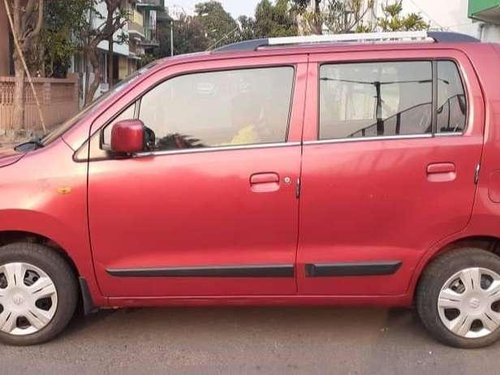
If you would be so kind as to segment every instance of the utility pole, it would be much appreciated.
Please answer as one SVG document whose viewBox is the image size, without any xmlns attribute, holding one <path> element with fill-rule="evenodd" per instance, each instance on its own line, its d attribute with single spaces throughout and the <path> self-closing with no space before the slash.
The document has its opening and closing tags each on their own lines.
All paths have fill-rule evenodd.
<svg viewBox="0 0 500 375">
<path fill-rule="evenodd" d="M 174 22 L 172 18 L 170 20 L 170 48 L 171 56 L 174 56 L 174 34 L 173 32 Z"/>
</svg>

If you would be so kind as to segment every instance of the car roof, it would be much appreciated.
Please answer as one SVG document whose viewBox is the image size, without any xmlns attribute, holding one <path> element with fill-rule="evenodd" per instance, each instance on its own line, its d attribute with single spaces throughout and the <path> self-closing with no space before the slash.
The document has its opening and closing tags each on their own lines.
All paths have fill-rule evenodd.
<svg viewBox="0 0 500 375">
<path fill-rule="evenodd" d="M 479 42 L 479 40 L 466 34 L 451 32 L 421 31 L 404 31 L 402 32 L 385 32 L 363 33 L 333 34 L 284 37 L 264 38 L 248 40 L 230 44 L 220 47 L 215 52 L 219 52 L 240 50 L 256 50 L 263 47 L 282 46 L 303 46 L 312 44 L 325 43 L 390 43 L 413 42 L 442 43 L 462 43 Z"/>
<path fill-rule="evenodd" d="M 463 50 L 477 47 L 486 44 L 468 35 L 450 32 L 432 32 L 423 31 L 419 32 L 404 32 L 330 35 L 302 37 L 268 38 L 250 40 L 227 45 L 215 50 L 167 57 L 159 61 L 156 67 L 160 69 L 168 65 L 175 65 L 181 63 L 226 59 L 234 59 L 254 57 L 322 53 L 402 50 L 429 49 L 456 49 Z"/>
</svg>

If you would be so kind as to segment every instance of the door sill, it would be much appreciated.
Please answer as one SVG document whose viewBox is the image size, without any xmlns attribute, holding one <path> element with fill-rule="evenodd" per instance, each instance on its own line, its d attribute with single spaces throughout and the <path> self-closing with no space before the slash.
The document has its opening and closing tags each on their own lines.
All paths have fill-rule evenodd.
<svg viewBox="0 0 500 375">
<path fill-rule="evenodd" d="M 314 295 L 278 295 L 256 296 L 247 295 L 237 296 L 183 296 L 147 297 L 111 297 L 108 299 L 109 307 L 123 308 L 128 307 L 150 307 L 173 306 L 331 306 L 335 305 L 342 306 L 374 306 L 397 307 L 409 307 L 412 303 L 412 296 L 407 294 L 401 295 L 386 295 L 354 296 L 350 295 L 342 296 Z"/>
</svg>

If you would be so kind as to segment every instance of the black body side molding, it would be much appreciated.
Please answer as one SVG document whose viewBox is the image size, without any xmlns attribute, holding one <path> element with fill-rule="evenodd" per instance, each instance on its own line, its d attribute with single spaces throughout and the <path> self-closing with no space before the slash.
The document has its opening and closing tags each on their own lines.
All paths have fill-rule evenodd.
<svg viewBox="0 0 500 375">
<path fill-rule="evenodd" d="M 385 262 L 364 262 L 360 263 L 356 262 L 350 263 L 316 264 L 305 264 L 306 277 L 330 277 L 353 276 L 363 276 L 386 275 L 390 275 L 396 273 L 402 263 L 401 261 L 389 261 Z"/>
<path fill-rule="evenodd" d="M 122 269 L 107 269 L 107 273 L 112 276 L 119 277 L 250 277 L 294 277 L 294 265 L 257 265 L 255 266 L 225 266 L 203 267 L 176 267 L 154 268 Z"/>
</svg>

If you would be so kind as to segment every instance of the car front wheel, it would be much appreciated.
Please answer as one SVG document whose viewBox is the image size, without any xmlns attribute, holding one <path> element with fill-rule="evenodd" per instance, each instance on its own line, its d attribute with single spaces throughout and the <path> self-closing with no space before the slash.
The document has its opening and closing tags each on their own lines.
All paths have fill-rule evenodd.
<svg viewBox="0 0 500 375">
<path fill-rule="evenodd" d="M 76 281 L 72 269 L 61 256 L 54 251 L 42 245 L 31 243 L 15 243 L 0 247 L 0 341 L 13 345 L 29 345 L 38 344 L 52 339 L 64 329 L 72 317 L 74 313 L 78 298 Z"/>
</svg>

